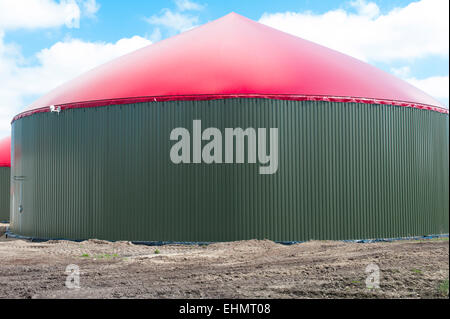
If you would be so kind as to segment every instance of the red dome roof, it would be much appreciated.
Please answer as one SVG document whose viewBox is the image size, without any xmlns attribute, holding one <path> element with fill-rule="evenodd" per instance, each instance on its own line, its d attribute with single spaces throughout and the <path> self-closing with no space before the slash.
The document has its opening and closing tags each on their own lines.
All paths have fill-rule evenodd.
<svg viewBox="0 0 450 319">
<path fill-rule="evenodd" d="M 7 137 L 0 140 L 0 167 L 10 167 L 11 165 L 11 137 Z"/>
<path fill-rule="evenodd" d="M 146 101 L 210 99 L 236 97 L 261 97 L 281 99 L 349 101 L 398 105 L 423 108 L 449 113 L 441 104 L 428 95 L 404 81 L 366 63 L 335 51 L 255 22 L 232 12 L 231 14 L 189 31 L 151 45 L 116 59 L 92 70 L 57 88 L 33 103 L 28 110 L 18 115 L 15 119 L 37 112 L 48 111 L 51 104 L 63 108 L 88 107 Z"/>
</svg>

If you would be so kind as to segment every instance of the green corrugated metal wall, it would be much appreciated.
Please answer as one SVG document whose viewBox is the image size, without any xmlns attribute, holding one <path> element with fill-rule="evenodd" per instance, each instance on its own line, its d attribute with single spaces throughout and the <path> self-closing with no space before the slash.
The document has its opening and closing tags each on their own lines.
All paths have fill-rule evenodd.
<svg viewBox="0 0 450 319">
<path fill-rule="evenodd" d="M 10 209 L 10 179 L 11 169 L 8 167 L 0 167 L 0 222 L 7 221 L 9 221 Z"/>
<path fill-rule="evenodd" d="M 256 238 L 283 241 L 297 241 L 313 239 L 359 239 L 449 233 L 449 181 L 448 114 L 403 107 L 349 103 L 284 101 L 263 99 L 226 99 L 207 101 L 162 102 L 67 110 L 60 113 L 39 113 L 13 122 L 13 173 L 14 201 L 11 225 L 12 231 L 22 235 L 46 238 L 97 238 L 115 240 L 172 241 L 224 241 Z M 171 129 L 178 127 L 192 128 L 193 119 L 202 119 L 202 128 L 216 127 L 224 131 L 225 127 L 279 128 L 279 168 L 275 175 L 262 175 L 258 173 L 259 164 L 173 164 L 168 154 L 174 142 L 169 140 Z"/>
</svg>

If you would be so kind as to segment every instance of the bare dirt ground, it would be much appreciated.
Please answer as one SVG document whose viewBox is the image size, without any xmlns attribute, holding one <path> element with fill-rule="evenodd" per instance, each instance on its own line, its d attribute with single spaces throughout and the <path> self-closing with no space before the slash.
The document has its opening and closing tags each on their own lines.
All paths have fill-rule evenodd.
<svg viewBox="0 0 450 319">
<path fill-rule="evenodd" d="M 113 242 L 90 240 L 79 243 L 68 241 L 51 241 L 38 243 L 4 237 L 5 225 L 0 224 L 0 298 L 448 298 L 449 258 L 449 238 L 434 240 L 397 241 L 388 243 L 347 243 L 335 241 L 315 241 L 287 246 L 268 241 L 253 240 L 212 244 L 207 246 L 189 245 L 170 245 L 155 247 L 133 244 L 129 242 Z M 380 272 L 380 289 L 366 289 L 366 266 L 372 263 L 378 265 Z M 68 289 L 65 285 L 67 275 L 66 266 L 70 264 L 79 265 L 80 273 L 80 289 Z"/>
</svg>

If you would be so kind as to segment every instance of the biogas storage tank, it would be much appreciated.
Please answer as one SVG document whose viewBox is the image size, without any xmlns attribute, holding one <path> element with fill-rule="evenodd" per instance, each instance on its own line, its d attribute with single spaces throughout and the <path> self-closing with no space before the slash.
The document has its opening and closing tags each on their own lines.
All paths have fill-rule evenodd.
<svg viewBox="0 0 450 319">
<path fill-rule="evenodd" d="M 0 140 L 0 222 L 8 222 L 10 214 L 10 196 L 11 162 L 11 137 L 7 137 Z"/>
<path fill-rule="evenodd" d="M 11 231 L 21 235 L 44 238 L 128 240 L 139 241 L 225 241 L 258 238 L 279 241 L 300 241 L 312 239 L 354 239 L 383 238 L 448 233 L 449 221 L 448 111 L 431 97 L 407 83 L 368 64 L 324 47 L 265 26 L 233 13 L 210 23 L 136 51 L 98 67 L 59 87 L 40 99 L 13 119 L 13 127 Z"/>
</svg>

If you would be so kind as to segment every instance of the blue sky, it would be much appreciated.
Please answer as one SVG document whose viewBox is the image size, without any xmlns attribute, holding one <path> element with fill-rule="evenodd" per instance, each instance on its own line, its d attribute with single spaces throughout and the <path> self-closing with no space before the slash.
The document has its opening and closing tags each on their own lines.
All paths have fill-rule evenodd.
<svg viewBox="0 0 450 319">
<path fill-rule="evenodd" d="M 75 0 L 0 0 L 0 137 L 8 134 L 10 119 L 38 97 L 58 85 L 97 65 L 133 50 L 158 41 L 220 17 L 233 11 L 276 28 L 324 45 L 356 57 L 396 75 L 419 87 L 440 101 L 448 107 L 449 33 L 448 0 L 400 0 L 396 1 L 380 0 L 367 1 L 363 0 L 335 1 L 327 0 L 258 0 L 197 1 L 191 0 L 149 1 Z"/>
<path fill-rule="evenodd" d="M 160 14 L 165 8 L 177 12 L 176 0 L 154 1 L 132 0 L 126 1 L 96 0 L 99 9 L 93 19 L 85 18 L 81 20 L 79 28 L 66 28 L 62 27 L 43 29 L 39 28 L 31 29 L 18 29 L 9 31 L 5 36 L 5 41 L 15 42 L 20 45 L 25 55 L 31 55 L 40 50 L 68 37 L 78 38 L 88 41 L 114 42 L 122 38 L 130 37 L 134 35 L 140 35 L 150 37 L 154 30 L 154 26 L 149 24 L 145 19 L 151 16 Z M 302 1 L 296 0 L 280 0 L 276 1 L 270 0 L 235 0 L 221 1 L 208 0 L 195 2 L 201 5 L 203 9 L 184 13 L 198 17 L 198 25 L 221 17 L 233 11 L 254 20 L 258 21 L 264 13 L 287 12 L 285 11 L 300 12 L 310 11 L 316 14 L 321 14 L 334 9 L 342 9 L 355 12 L 355 8 L 350 5 L 351 1 L 321 0 L 306 0 Z M 407 0 L 389 1 L 374 1 L 380 8 L 382 12 L 386 13 L 397 7 L 402 7 L 412 2 Z M 163 38 L 170 36 L 170 32 L 165 30 Z"/>
</svg>

